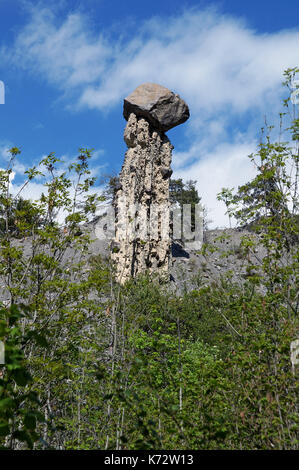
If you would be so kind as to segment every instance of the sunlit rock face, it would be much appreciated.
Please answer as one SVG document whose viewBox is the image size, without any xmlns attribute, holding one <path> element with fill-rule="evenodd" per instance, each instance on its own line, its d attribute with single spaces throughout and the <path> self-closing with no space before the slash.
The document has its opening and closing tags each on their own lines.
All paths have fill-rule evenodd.
<svg viewBox="0 0 299 470">
<path fill-rule="evenodd" d="M 190 117 L 189 109 L 186 103 L 176 94 L 161 85 L 150 83 L 146 83 L 137 87 L 124 101 L 124 116 L 127 121 L 131 113 L 133 113 L 139 118 L 141 117 L 145 119 L 155 128 L 160 131 L 165 132 L 174 127 L 185 122 Z"/>
<path fill-rule="evenodd" d="M 124 139 L 128 147 L 116 190 L 114 200 L 115 216 L 115 237 L 111 245 L 111 256 L 115 266 L 117 280 L 121 283 L 139 274 L 147 272 L 151 274 L 167 275 L 169 268 L 171 237 L 170 232 L 169 181 L 172 171 L 170 167 L 173 147 L 164 132 L 189 118 L 189 111 L 187 106 L 181 98 L 160 85 L 144 84 L 137 88 L 124 102 L 124 115 L 128 121 L 124 133 Z"/>
</svg>

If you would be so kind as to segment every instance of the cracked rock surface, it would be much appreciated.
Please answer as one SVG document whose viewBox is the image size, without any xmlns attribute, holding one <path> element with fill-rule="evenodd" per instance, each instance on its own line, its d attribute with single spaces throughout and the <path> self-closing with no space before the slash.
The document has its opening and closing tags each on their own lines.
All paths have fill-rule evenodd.
<svg viewBox="0 0 299 470">
<path fill-rule="evenodd" d="M 129 148 L 126 154 L 124 163 L 119 178 L 119 186 L 115 194 L 114 205 L 116 216 L 114 246 L 111 256 L 115 264 L 117 280 L 122 283 L 129 278 L 146 271 L 150 272 L 168 273 L 170 250 L 169 192 L 169 186 L 171 155 L 173 147 L 165 134 L 152 127 L 146 120 L 131 113 L 124 134 L 124 138 Z"/>
<path fill-rule="evenodd" d="M 179 95 L 160 85 L 152 83 L 146 83 L 137 87 L 124 101 L 124 116 L 127 121 L 131 113 L 134 113 L 137 117 L 146 119 L 151 125 L 153 127 L 160 131 L 165 132 L 174 127 L 185 122 L 190 117 L 189 109 L 185 101 L 181 99 Z"/>
</svg>

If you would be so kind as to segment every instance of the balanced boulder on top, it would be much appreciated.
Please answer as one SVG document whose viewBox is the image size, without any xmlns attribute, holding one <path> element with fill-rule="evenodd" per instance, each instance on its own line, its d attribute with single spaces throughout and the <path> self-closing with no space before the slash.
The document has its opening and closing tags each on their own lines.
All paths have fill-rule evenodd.
<svg viewBox="0 0 299 470">
<path fill-rule="evenodd" d="M 165 132 L 174 127 L 185 122 L 190 117 L 189 109 L 186 103 L 179 96 L 168 89 L 160 85 L 152 83 L 146 83 L 137 87 L 129 96 L 124 99 L 124 110 L 123 114 L 127 121 L 131 113 L 133 113 L 139 118 L 144 118 L 149 122 L 151 126 L 163 132 Z"/>
</svg>

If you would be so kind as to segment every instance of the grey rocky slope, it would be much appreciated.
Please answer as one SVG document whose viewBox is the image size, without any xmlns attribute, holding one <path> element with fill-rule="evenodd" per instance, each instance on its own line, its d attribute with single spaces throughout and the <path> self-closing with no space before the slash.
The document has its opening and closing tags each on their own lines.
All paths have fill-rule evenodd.
<svg viewBox="0 0 299 470">
<path fill-rule="evenodd" d="M 229 273 L 232 283 L 243 283 L 248 275 L 247 266 L 252 263 L 257 266 L 256 272 L 267 252 L 261 243 L 261 235 L 257 235 L 246 229 L 216 229 L 204 231 L 204 245 L 207 250 L 191 250 L 185 247 L 183 243 L 176 241 L 172 242 L 171 253 L 169 264 L 169 272 L 167 276 L 169 280 L 169 288 L 179 295 L 183 292 L 219 281 L 222 276 Z M 99 221 L 99 216 L 81 228 L 89 233 L 92 241 L 86 254 L 82 254 L 70 246 L 62 258 L 62 263 L 70 261 L 86 263 L 90 257 L 99 256 L 106 262 L 110 264 L 110 248 L 111 238 L 105 238 L 99 239 L 97 228 Z M 14 244 L 18 247 L 22 247 L 25 257 L 30 257 L 32 252 L 32 239 L 28 238 L 15 240 Z M 249 238 L 257 243 L 246 257 L 242 253 L 242 242 L 243 236 Z M 286 253 L 279 262 L 285 265 L 290 264 L 289 258 L 293 253 Z M 6 295 L 4 289 L 0 293 L 1 300 L 5 300 Z"/>
<path fill-rule="evenodd" d="M 229 274 L 232 283 L 243 283 L 248 276 L 248 265 L 256 265 L 255 272 L 258 272 L 263 260 L 266 255 L 266 250 L 262 243 L 262 234 L 257 234 L 246 228 L 238 228 L 228 229 L 221 229 L 205 230 L 204 237 L 203 249 L 199 250 L 191 250 L 183 245 L 184 243 L 177 241 L 172 241 L 171 246 L 171 254 L 169 262 L 169 272 L 167 276 L 169 280 L 169 286 L 176 292 L 180 294 L 183 290 L 189 290 L 215 282 L 219 281 L 222 276 Z M 88 229 L 94 242 L 90 245 L 90 253 L 93 255 L 100 255 L 109 261 L 109 239 L 103 240 L 97 240 L 96 229 L 98 219 L 88 224 Z M 254 244 L 245 257 L 242 245 L 242 239 L 250 239 Z M 292 250 L 290 253 L 286 252 L 279 262 L 283 265 L 290 265 L 290 260 L 292 256 Z M 297 250 L 295 244 L 293 250 Z M 264 286 L 260 286 L 262 290 Z"/>
</svg>

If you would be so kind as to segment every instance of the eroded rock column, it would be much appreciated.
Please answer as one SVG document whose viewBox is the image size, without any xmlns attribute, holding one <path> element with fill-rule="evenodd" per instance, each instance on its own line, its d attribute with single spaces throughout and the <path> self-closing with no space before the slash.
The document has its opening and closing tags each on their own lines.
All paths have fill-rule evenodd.
<svg viewBox="0 0 299 470">
<path fill-rule="evenodd" d="M 172 171 L 170 167 L 173 147 L 164 132 L 189 118 L 189 111 L 187 106 L 181 98 L 163 87 L 153 84 L 144 84 L 137 88 L 124 102 L 124 116 L 128 121 L 123 135 L 128 148 L 120 175 L 114 199 L 115 217 L 115 237 L 111 245 L 111 258 L 115 262 L 116 278 L 122 284 L 129 278 L 145 272 L 167 275 L 169 266 L 171 240 L 170 235 L 170 222 L 169 181 Z"/>
</svg>

